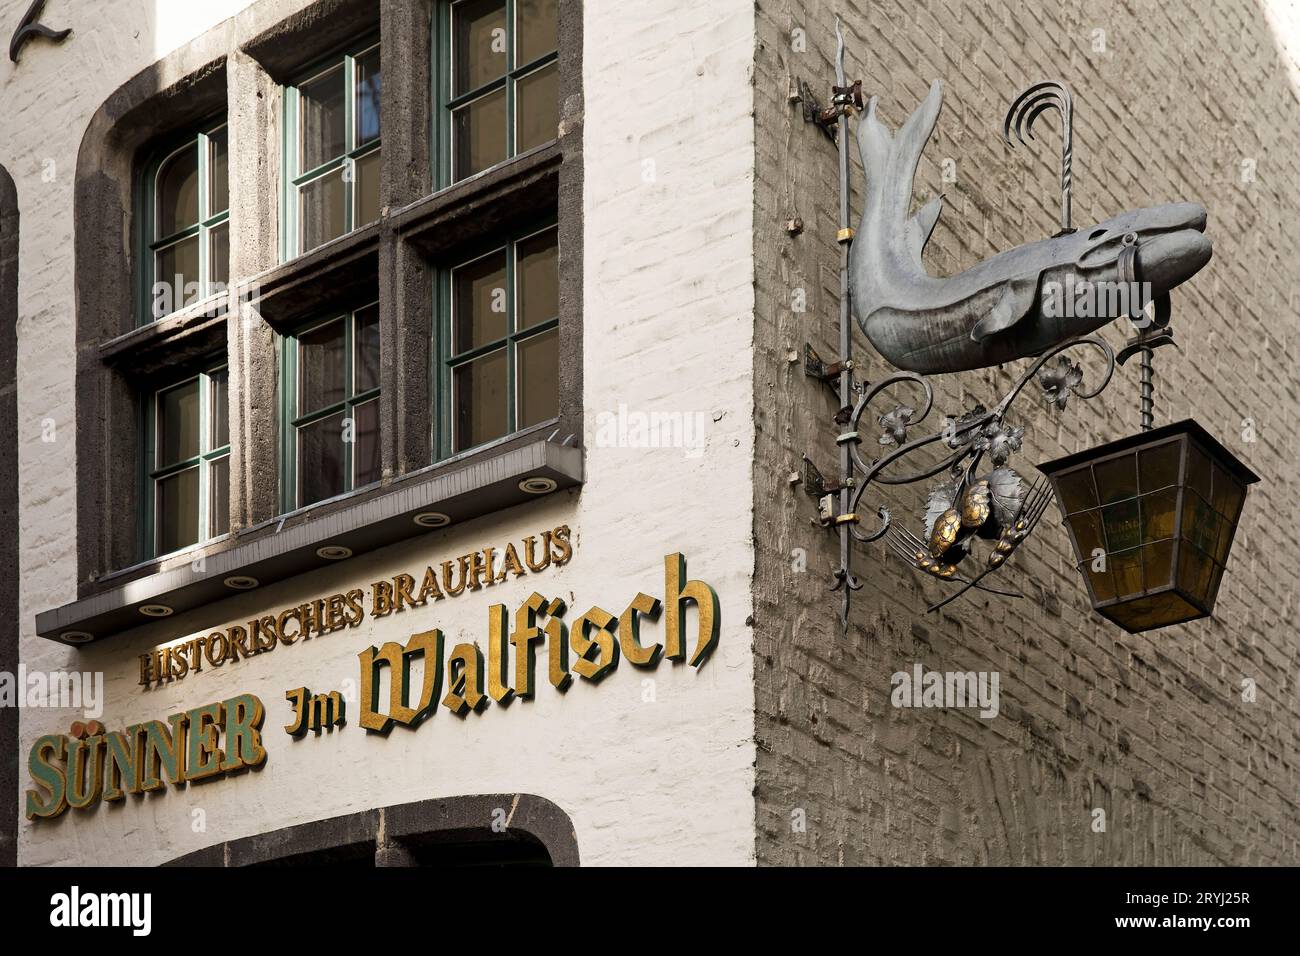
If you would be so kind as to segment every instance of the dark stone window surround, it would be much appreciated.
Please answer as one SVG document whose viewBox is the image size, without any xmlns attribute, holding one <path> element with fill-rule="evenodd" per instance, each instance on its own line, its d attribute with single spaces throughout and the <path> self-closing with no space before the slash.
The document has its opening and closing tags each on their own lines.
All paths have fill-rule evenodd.
<svg viewBox="0 0 1300 956">
<path fill-rule="evenodd" d="M 555 803 L 533 794 L 515 793 L 449 797 L 390 806 L 303 824 L 215 845 L 166 862 L 163 866 L 196 866 L 229 867 L 284 864 L 310 856 L 319 861 L 321 854 L 344 853 L 352 858 L 373 853 L 374 866 L 400 867 L 414 865 L 412 846 L 438 844 L 496 846 L 527 841 L 542 845 L 554 866 L 579 866 L 579 849 L 572 821 Z M 508 825 L 498 832 L 492 825 L 504 811 Z"/>
<path fill-rule="evenodd" d="M 166 603 L 178 612 L 225 597 L 224 577 L 250 573 L 264 584 L 325 565 L 314 551 L 324 537 L 363 552 L 424 531 L 408 520 L 419 511 L 443 510 L 457 522 L 529 500 L 517 483 L 534 474 L 552 478 L 561 490 L 582 482 L 581 320 L 582 316 L 581 73 L 581 0 L 560 0 L 560 139 L 433 194 L 430 18 L 439 0 L 322 0 L 295 15 L 275 21 L 274 4 L 258 3 L 135 76 L 107 100 L 90 123 L 79 154 L 76 187 L 78 509 L 78 601 L 37 615 L 37 633 L 57 640 L 65 631 L 87 631 L 99 639 L 147 621 L 136 611 L 141 603 Z M 459 248 L 541 208 L 558 212 L 561 245 L 560 412 L 558 419 L 431 466 L 433 276 Z M 353 295 L 380 299 L 383 480 L 380 485 L 281 516 L 279 506 L 276 333 L 326 303 L 332 308 Z M 286 263 L 279 263 L 280 83 L 313 58 L 373 25 L 380 16 L 384 123 L 380 221 Z M 135 266 L 129 214 L 139 153 L 158 138 L 227 109 L 230 137 L 232 295 L 196 304 L 155 324 L 134 328 Z M 224 349 L 230 358 L 232 533 L 164 558 L 138 562 L 138 394 L 166 372 Z"/>
</svg>

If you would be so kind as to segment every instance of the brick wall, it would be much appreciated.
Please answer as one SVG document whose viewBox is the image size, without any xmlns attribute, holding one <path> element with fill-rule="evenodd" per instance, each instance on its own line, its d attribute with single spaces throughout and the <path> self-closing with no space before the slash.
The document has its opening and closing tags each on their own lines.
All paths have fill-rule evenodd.
<svg viewBox="0 0 1300 956">
<path fill-rule="evenodd" d="M 1277 4 L 1139 0 L 1023 6 L 1007 3 L 758 0 L 756 71 L 755 644 L 758 860 L 775 864 L 1296 864 L 1300 817 L 1297 811 L 1298 647 L 1293 579 L 1297 509 L 1297 309 L 1300 128 L 1293 49 Z M 813 525 L 815 505 L 786 482 L 806 451 L 828 475 L 835 473 L 833 398 L 787 357 L 809 340 L 824 356 L 836 355 L 839 276 L 835 149 L 787 100 L 792 81 L 805 77 L 824 98 L 832 79 L 835 13 L 845 18 L 849 79 L 860 77 L 891 129 L 903 122 L 937 76 L 945 82 L 944 108 L 915 180 L 918 204 L 942 188 L 946 207 L 925 256 L 932 275 L 952 274 L 1002 249 L 1052 234 L 1058 226 L 1056 119 L 1043 117 L 1039 146 L 1007 150 L 999 139 L 1003 114 L 1016 92 L 1037 79 L 1063 78 L 1076 94 L 1074 222 L 1081 227 L 1129 208 L 1182 199 L 1206 205 L 1215 259 L 1174 297 L 1174 324 L 1181 349 L 1157 356 L 1156 423 L 1194 417 L 1264 478 L 1250 494 L 1214 618 L 1131 637 L 1091 613 L 1055 508 L 1001 576 L 1028 598 L 968 597 L 933 615 L 924 609 L 941 590 L 874 545 L 855 547 L 855 566 L 865 582 L 843 636 L 829 587 L 837 540 Z M 1027 427 L 1025 447 L 1012 464 L 1032 475 L 1032 465 L 1137 430 L 1136 371 L 1129 367 L 1102 397 L 1057 415 L 1026 394 L 1009 421 Z M 894 709 L 889 675 L 916 662 L 929 669 L 997 671 L 1001 681 L 1001 713 L 985 721 L 969 710 Z M 1024 363 L 937 382 L 935 417 L 998 398 Z M 884 498 L 917 531 L 924 485 Z M 879 379 L 888 369 L 855 329 L 861 377 Z M 798 215 L 807 225 L 803 236 L 786 236 L 784 222 Z M 943 159 L 955 159 L 956 182 L 940 183 Z M 1257 700 L 1242 700 L 1243 678 L 1257 682 Z M 795 289 L 806 291 L 807 312 L 791 310 Z M 851 148 L 855 188 L 863 181 L 855 142 Z M 1098 807 L 1105 811 L 1105 832 L 1093 829 Z"/>
</svg>

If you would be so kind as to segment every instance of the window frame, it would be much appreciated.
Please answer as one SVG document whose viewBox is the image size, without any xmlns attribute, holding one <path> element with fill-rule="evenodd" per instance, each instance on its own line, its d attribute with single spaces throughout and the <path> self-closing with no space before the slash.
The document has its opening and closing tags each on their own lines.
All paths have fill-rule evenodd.
<svg viewBox="0 0 1300 956">
<path fill-rule="evenodd" d="M 281 427 L 280 472 L 280 510 L 283 515 L 316 506 L 378 485 L 382 479 L 362 485 L 356 485 L 354 451 L 355 441 L 355 408 L 372 400 L 382 401 L 382 379 L 372 388 L 357 392 L 356 387 L 355 355 L 357 314 L 367 309 L 380 307 L 377 299 L 313 319 L 296 327 L 293 331 L 277 336 L 280 354 L 280 398 L 279 419 Z M 344 443 L 345 488 L 336 495 L 302 504 L 298 475 L 299 429 L 341 413 L 354 424 L 354 440 Z M 300 343 L 301 337 L 338 321 L 344 321 L 344 396 L 341 400 L 303 414 L 298 413 L 299 396 Z M 380 326 L 380 352 L 382 361 L 382 326 Z M 383 420 L 380 414 L 381 441 Z"/>
<path fill-rule="evenodd" d="M 211 264 L 211 235 L 216 230 L 226 226 L 228 245 L 231 201 L 229 174 L 231 159 L 229 144 L 229 116 L 223 115 L 212 117 L 181 134 L 165 139 L 148 152 L 148 158 L 141 168 L 137 190 L 136 213 L 139 263 L 137 270 L 139 305 L 136 320 L 136 327 L 148 326 L 220 293 L 212 289 Z M 169 161 L 189 149 L 198 149 L 198 181 L 199 218 L 196 224 L 164 237 L 157 237 L 158 218 L 158 178 Z M 197 236 L 199 240 L 199 270 L 200 296 L 192 303 L 173 304 L 174 309 L 156 317 L 153 308 L 153 290 L 157 282 L 157 256 L 160 251 Z M 211 179 L 211 145 L 213 136 L 224 129 L 227 135 L 227 203 L 225 209 L 214 214 L 209 211 Z"/>
<path fill-rule="evenodd" d="M 228 429 L 227 440 L 223 446 L 209 447 L 211 440 L 213 378 L 223 371 L 227 377 L 226 393 L 229 397 L 229 366 L 225 355 L 213 357 L 196 371 L 161 386 L 150 386 L 142 403 L 141 433 L 144 437 L 140 462 L 141 492 L 140 552 L 146 560 L 174 555 L 219 539 L 229 534 L 229 529 L 211 534 L 211 467 L 221 459 L 231 460 L 233 448 Z M 198 515 L 199 535 L 194 543 L 169 551 L 161 550 L 158 537 L 157 506 L 157 483 L 195 467 L 199 472 L 198 497 Z M 157 463 L 160 408 L 159 396 L 196 380 L 199 382 L 198 455 L 160 467 Z"/>
<path fill-rule="evenodd" d="M 557 9 L 557 42 L 554 50 L 521 66 L 516 63 L 517 41 L 517 0 L 506 0 L 507 68 L 503 76 L 453 98 L 452 81 L 455 66 L 452 39 L 452 10 L 457 5 L 471 0 L 438 0 L 433 21 L 431 59 L 433 119 L 432 128 L 432 154 L 434 158 L 435 191 L 466 181 L 512 161 L 523 153 L 516 153 L 517 115 L 518 103 L 517 86 L 520 79 L 554 64 L 558 70 L 560 40 Z M 454 132 L 452 118 L 456 109 L 488 94 L 503 86 L 506 94 L 506 154 L 500 162 L 458 179 L 454 178 Z M 539 149 L 557 140 L 553 139 L 534 147 Z"/>
<path fill-rule="evenodd" d="M 288 262 L 346 236 L 367 225 L 356 223 L 356 162 L 382 150 L 384 140 L 382 106 L 379 137 L 360 146 L 356 145 L 357 60 L 371 52 L 379 49 L 382 63 L 381 33 L 371 30 L 363 39 L 315 60 L 281 88 L 282 95 L 280 213 L 281 225 L 280 244 L 281 262 Z M 305 172 L 300 169 L 302 150 L 300 88 L 340 67 L 344 73 L 345 148 L 343 154 Z M 341 235 L 304 251 L 299 202 L 302 188 L 341 169 L 350 170 L 344 174 L 344 211 L 345 229 Z"/>
<path fill-rule="evenodd" d="M 556 233 L 557 273 L 559 269 L 559 224 L 556 216 L 548 216 L 505 233 L 503 237 L 465 248 L 461 256 L 438 270 L 434 319 L 435 380 L 431 385 L 431 394 L 435 397 L 431 441 L 433 463 L 437 463 L 475 452 L 534 428 L 541 428 L 558 422 L 558 415 L 522 428 L 518 427 L 519 398 L 517 384 L 517 353 L 520 344 L 550 332 L 559 335 L 562 309 L 554 317 L 520 330 L 517 325 L 518 311 L 516 302 L 518 245 L 548 231 Z M 506 336 L 461 352 L 453 352 L 454 322 L 453 274 L 457 270 L 505 250 L 506 254 Z M 506 352 L 507 426 L 503 434 L 487 441 L 460 449 L 456 449 L 454 383 L 454 372 L 456 368 L 503 348 Z M 561 397 L 562 385 L 558 361 L 556 371 L 557 396 Z"/>
</svg>

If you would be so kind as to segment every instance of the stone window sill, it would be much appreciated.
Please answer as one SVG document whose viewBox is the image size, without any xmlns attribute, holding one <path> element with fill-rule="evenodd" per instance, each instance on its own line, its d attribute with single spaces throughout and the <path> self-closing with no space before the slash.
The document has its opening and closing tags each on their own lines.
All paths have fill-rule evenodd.
<svg viewBox="0 0 1300 956">
<path fill-rule="evenodd" d="M 528 478 L 544 478 L 554 482 L 554 492 L 582 484 L 584 455 L 581 449 L 561 442 L 554 421 L 452 460 L 439 463 L 395 479 L 231 534 L 201 547 L 119 571 L 100 579 L 97 593 L 36 615 L 36 630 L 41 637 L 72 644 L 111 637 L 152 620 L 139 610 L 144 605 L 163 605 L 177 615 L 242 592 L 224 583 L 232 577 L 251 577 L 264 586 L 337 563 L 318 555 L 319 548 L 338 545 L 358 555 L 429 532 L 430 528 L 414 523 L 417 516 L 431 512 L 445 514 L 453 525 L 537 498 L 519 486 Z"/>
<path fill-rule="evenodd" d="M 493 237 L 511 225 L 539 216 L 555 214 L 562 152 L 557 141 L 538 147 L 490 169 L 449 186 L 390 213 L 392 229 L 431 259 L 440 259 L 450 252 L 472 248 L 476 242 Z"/>
<path fill-rule="evenodd" d="M 99 345 L 99 357 L 106 364 L 138 377 L 148 377 L 190 362 L 204 360 L 212 354 L 224 350 L 228 312 L 228 295 L 221 293 L 206 298 L 160 319 L 138 327 Z"/>
<path fill-rule="evenodd" d="M 376 222 L 361 228 L 242 282 L 237 291 L 240 300 L 255 304 L 262 318 L 280 332 L 302 321 L 339 311 L 348 305 L 374 300 L 378 294 L 379 250 L 380 223 Z"/>
</svg>

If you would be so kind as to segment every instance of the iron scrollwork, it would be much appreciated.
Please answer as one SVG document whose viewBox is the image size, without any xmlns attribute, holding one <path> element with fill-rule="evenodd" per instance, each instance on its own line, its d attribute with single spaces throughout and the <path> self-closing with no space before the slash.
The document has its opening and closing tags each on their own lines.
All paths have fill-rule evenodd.
<svg viewBox="0 0 1300 956">
<path fill-rule="evenodd" d="M 882 541 L 913 568 L 958 589 L 929 607 L 933 612 L 972 589 L 1020 597 L 986 582 L 1031 534 L 1054 498 L 1045 478 L 1027 482 L 1009 463 L 1024 441 L 1024 429 L 1008 422 L 1008 412 L 1031 380 L 1037 380 L 1045 407 L 1064 413 L 1072 396 L 1085 400 L 1098 396 L 1112 381 L 1116 366 L 1135 354 L 1142 358 L 1141 407 L 1143 428 L 1152 427 L 1151 353 L 1173 339 L 1168 326 L 1170 291 L 1200 270 L 1211 257 L 1204 207 L 1186 202 L 1133 210 L 1079 232 L 1071 217 L 1074 101 L 1067 86 L 1055 80 L 1032 85 L 1015 97 L 1002 126 L 1006 143 L 1032 141 L 1034 121 L 1049 109 L 1062 114 L 1061 229 L 1054 236 L 1010 249 L 952 277 L 928 274 L 921 256 L 943 209 L 942 196 L 933 197 L 912 214 L 913 177 L 942 107 L 940 82 L 897 131 L 889 131 L 876 114 L 876 97 L 863 102 L 860 83 L 845 78 L 843 34 L 837 22 L 836 78 L 830 108 L 822 110 L 805 82 L 800 87 L 806 118 L 831 136 L 838 148 L 841 273 L 839 352 L 828 362 L 807 345 L 804 371 L 836 394 L 840 475 L 827 479 L 804 457 L 803 490 L 818 499 L 820 524 L 839 530 L 839 559 L 832 589 L 842 591 L 841 620 L 847 630 L 850 594 L 863 586 L 851 569 L 851 544 Z M 986 368 L 1028 359 L 1030 364 L 992 409 L 979 405 L 944 419 L 940 429 L 913 438 L 933 412 L 934 394 L 929 376 Z M 874 523 L 862 509 L 869 488 L 930 481 L 921 535 L 898 525 L 884 504 L 876 506 Z M 861 111 L 857 143 L 868 182 L 858 229 L 849 226 L 848 119 Z M 898 370 L 874 383 L 855 382 L 851 332 L 853 318 L 879 354 Z M 874 417 L 880 429 L 875 445 L 863 437 L 863 421 L 874 400 L 897 385 L 917 388 L 921 394 Z M 1140 331 L 1117 356 L 1099 332 L 1107 323 L 1127 316 Z M 1082 368 L 1067 353 L 1080 347 L 1099 351 L 1106 364 L 1098 385 L 1087 388 Z M 942 447 L 937 461 L 899 475 L 890 467 L 931 446 Z M 1097 308 L 1074 308 L 1077 289 L 1118 289 Z M 990 543 L 981 567 L 965 570 L 977 539 Z M 881 449 L 875 457 L 864 454 L 864 445 Z"/>
</svg>

